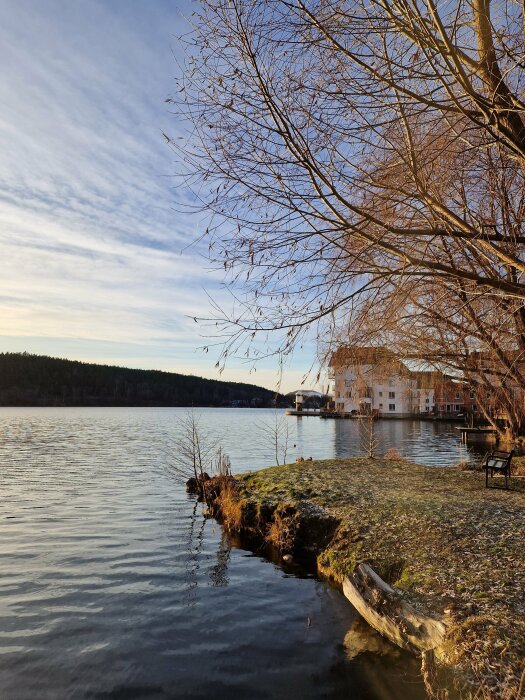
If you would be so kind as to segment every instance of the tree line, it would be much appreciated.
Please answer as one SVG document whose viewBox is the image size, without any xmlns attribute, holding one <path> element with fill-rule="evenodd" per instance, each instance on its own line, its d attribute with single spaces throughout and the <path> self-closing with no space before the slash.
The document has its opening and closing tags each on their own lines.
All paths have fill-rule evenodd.
<svg viewBox="0 0 525 700">
<path fill-rule="evenodd" d="M 94 364 L 23 353 L 0 353 L 0 405 L 5 406 L 226 406 L 234 404 L 243 406 L 272 407 L 280 396 L 269 390 L 255 385 L 206 379 L 200 377 L 153 370 L 142 370 Z"/>
</svg>

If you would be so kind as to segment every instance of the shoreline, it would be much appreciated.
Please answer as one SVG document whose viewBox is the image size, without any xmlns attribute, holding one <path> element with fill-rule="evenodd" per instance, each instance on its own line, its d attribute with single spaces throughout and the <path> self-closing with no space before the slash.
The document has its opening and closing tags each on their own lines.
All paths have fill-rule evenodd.
<svg viewBox="0 0 525 700">
<path fill-rule="evenodd" d="M 228 529 L 251 541 L 276 548 L 284 558 L 308 558 L 319 574 L 340 588 L 368 622 L 390 640 L 403 647 L 421 655 L 423 676 L 430 689 L 439 693 L 439 669 L 457 671 L 463 698 L 481 688 L 485 694 L 476 697 L 519 698 L 525 652 L 525 608 L 523 602 L 523 572 L 525 568 L 525 485 L 520 481 L 516 491 L 485 490 L 482 474 L 439 467 L 421 467 L 405 460 L 353 458 L 284 465 L 234 477 L 216 477 L 205 484 L 211 513 Z M 356 594 L 366 601 L 365 608 L 359 609 Z M 430 638 L 426 633 L 430 627 L 436 627 Z M 417 636 L 427 639 L 418 647 Z"/>
</svg>

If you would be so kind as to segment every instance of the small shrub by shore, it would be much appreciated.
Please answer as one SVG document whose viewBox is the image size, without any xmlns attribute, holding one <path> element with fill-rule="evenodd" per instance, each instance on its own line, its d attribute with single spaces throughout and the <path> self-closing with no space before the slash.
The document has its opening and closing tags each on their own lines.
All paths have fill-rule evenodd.
<svg viewBox="0 0 525 700">
<path fill-rule="evenodd" d="M 398 450 L 394 448 L 389 448 L 391 449 L 388 449 L 383 458 L 387 460 L 398 461 L 402 459 L 401 455 Z"/>
</svg>

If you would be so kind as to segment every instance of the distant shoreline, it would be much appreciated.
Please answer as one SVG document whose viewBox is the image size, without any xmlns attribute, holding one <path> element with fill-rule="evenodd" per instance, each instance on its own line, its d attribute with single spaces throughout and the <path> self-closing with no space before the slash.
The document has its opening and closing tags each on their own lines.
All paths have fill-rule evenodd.
<svg viewBox="0 0 525 700">
<path fill-rule="evenodd" d="M 155 370 L 145 370 L 89 363 L 24 353 L 0 353 L 0 407 L 188 407 L 272 407 L 283 403 L 284 397 L 274 391 L 252 384 L 229 382 Z"/>
<path fill-rule="evenodd" d="M 191 409 L 214 408 L 220 409 L 243 410 L 250 409 L 248 410 L 270 409 L 285 410 L 285 406 L 242 406 L 220 405 L 213 405 L 207 404 L 197 405 L 159 404 L 6 404 L 0 403 L 0 409 L 5 408 L 179 408 L 191 410 Z"/>
</svg>

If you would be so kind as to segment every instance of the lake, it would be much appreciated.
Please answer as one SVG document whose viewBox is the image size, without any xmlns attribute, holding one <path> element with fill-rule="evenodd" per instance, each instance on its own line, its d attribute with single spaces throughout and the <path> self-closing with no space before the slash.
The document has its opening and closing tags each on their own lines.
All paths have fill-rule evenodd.
<svg viewBox="0 0 525 700">
<path fill-rule="evenodd" d="M 216 522 L 202 518 L 201 505 L 188 495 L 169 467 L 179 420 L 185 409 L 0 408 L 0 696 L 8 700 L 51 700 L 91 698 L 121 700 L 183 698 L 306 698 L 424 699 L 416 660 L 388 645 L 360 623 L 355 612 L 340 593 L 298 568 L 284 568 L 242 548 L 240 543 L 226 536 Z M 276 460 L 261 424 L 273 421 L 274 411 L 253 409 L 201 409 L 202 422 L 221 439 L 236 472 L 272 465 Z M 450 464 L 468 456 L 452 425 L 413 421 L 381 421 L 376 429 L 382 450 L 394 446 L 405 456 L 426 464 Z M 354 455 L 359 452 L 359 427 L 355 421 L 287 417 L 290 433 L 289 462 L 298 456 L 324 458 Z"/>
</svg>

